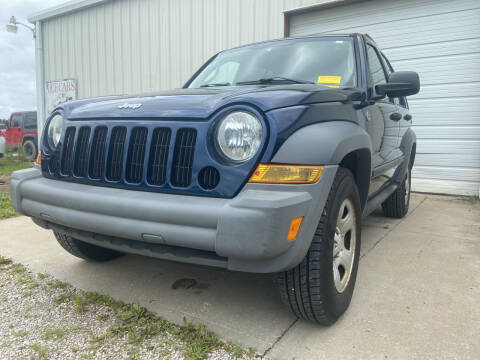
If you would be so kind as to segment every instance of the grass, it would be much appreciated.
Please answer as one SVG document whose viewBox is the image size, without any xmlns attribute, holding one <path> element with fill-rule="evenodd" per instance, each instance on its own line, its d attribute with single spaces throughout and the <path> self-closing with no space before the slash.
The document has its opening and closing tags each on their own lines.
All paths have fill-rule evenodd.
<svg viewBox="0 0 480 360">
<path fill-rule="evenodd" d="M 37 357 L 37 359 L 48 359 L 48 353 L 47 348 L 43 347 L 38 344 L 33 344 L 31 347 L 34 352 L 36 353 Z"/>
<path fill-rule="evenodd" d="M 9 151 L 4 157 L 0 158 L 0 176 L 9 176 L 14 171 L 32 167 L 34 163 L 25 161 L 23 155 L 23 151 L 20 150 L 14 153 Z M 0 192 L 0 219 L 4 219 L 18 215 L 12 206 L 10 199 L 9 194 L 5 192 Z"/>
<path fill-rule="evenodd" d="M 21 155 L 15 156 L 14 157 L 15 153 L 7 153 L 5 157 L 0 158 L 0 175 L 11 175 L 12 172 L 23 169 L 32 167 L 34 163 L 25 161 Z"/>
<path fill-rule="evenodd" d="M 29 333 L 26 331 L 17 331 L 19 332 L 15 332 L 12 334 L 16 337 L 24 337 Z"/>
<path fill-rule="evenodd" d="M 3 219 L 11 217 L 16 215 L 17 214 L 11 203 L 9 195 L 6 193 L 0 193 L 0 219 Z"/>
<path fill-rule="evenodd" d="M 50 340 L 57 341 L 63 338 L 64 337 L 66 332 L 64 330 L 57 328 L 53 329 L 49 329 L 45 330 L 42 336 L 42 339 L 47 341 Z"/>
</svg>

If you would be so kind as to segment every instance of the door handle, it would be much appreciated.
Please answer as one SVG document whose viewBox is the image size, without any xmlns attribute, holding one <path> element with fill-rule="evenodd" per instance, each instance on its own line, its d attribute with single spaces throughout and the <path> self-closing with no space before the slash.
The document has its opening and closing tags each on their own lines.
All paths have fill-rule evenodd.
<svg viewBox="0 0 480 360">
<path fill-rule="evenodd" d="M 400 113 L 394 112 L 396 113 L 392 113 L 390 116 L 390 119 L 394 121 L 398 121 L 401 120 L 402 116 Z"/>
<path fill-rule="evenodd" d="M 404 116 L 404 120 L 409 121 L 411 121 L 413 117 L 411 116 L 413 115 L 407 114 L 405 115 Z"/>
</svg>

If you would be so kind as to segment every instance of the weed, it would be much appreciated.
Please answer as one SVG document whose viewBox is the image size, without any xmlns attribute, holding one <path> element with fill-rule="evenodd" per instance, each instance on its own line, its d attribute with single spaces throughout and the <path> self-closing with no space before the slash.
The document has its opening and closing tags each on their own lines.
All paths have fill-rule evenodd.
<svg viewBox="0 0 480 360">
<path fill-rule="evenodd" d="M 10 197 L 9 197 L 8 193 L 0 193 L 0 219 L 8 218 L 16 215 L 17 214 L 11 203 Z"/>
<path fill-rule="evenodd" d="M 38 272 L 37 276 L 39 280 L 43 280 L 48 276 L 47 274 L 39 273 Z"/>
<path fill-rule="evenodd" d="M 184 326 L 177 331 L 176 335 L 183 341 L 186 346 L 184 353 L 188 359 L 195 360 L 205 359 L 208 355 L 210 353 L 215 350 L 223 347 L 223 343 L 212 333 L 206 330 L 204 325 L 189 323 L 184 317 Z"/>
<path fill-rule="evenodd" d="M 32 282 L 28 284 L 27 288 L 29 289 L 33 289 L 38 287 L 41 285 L 37 282 L 33 281 Z"/>
<path fill-rule="evenodd" d="M 47 348 L 43 347 L 38 344 L 33 344 L 31 347 L 33 351 L 37 354 L 37 358 L 42 360 L 44 359 L 48 359 L 48 353 Z"/>
<path fill-rule="evenodd" d="M 108 315 L 104 312 L 103 312 L 98 315 L 98 319 L 101 321 L 106 321 L 108 319 Z"/>
<path fill-rule="evenodd" d="M 64 290 L 70 285 L 67 283 L 56 279 L 56 280 L 51 281 L 46 284 L 55 289 L 60 289 Z M 39 273 L 38 275 L 40 275 Z"/>
<path fill-rule="evenodd" d="M 15 264 L 11 269 L 11 271 L 12 273 L 21 275 L 26 273 L 27 270 L 23 265 L 19 264 Z"/>
<path fill-rule="evenodd" d="M 28 333 L 27 331 L 21 330 L 22 331 L 15 332 L 14 331 L 13 336 L 18 337 L 23 337 L 27 335 Z"/>
<path fill-rule="evenodd" d="M 12 260 L 4 257 L 2 256 L 0 256 L 0 265 L 8 265 L 12 263 Z"/>
<path fill-rule="evenodd" d="M 242 347 L 241 347 L 237 344 L 235 344 L 232 352 L 235 358 L 241 358 L 243 356 L 244 352 Z"/>
<path fill-rule="evenodd" d="M 65 331 L 61 329 L 57 328 L 53 329 L 49 329 L 43 332 L 42 339 L 45 340 L 53 340 L 57 341 L 64 337 L 65 333 Z"/>
</svg>

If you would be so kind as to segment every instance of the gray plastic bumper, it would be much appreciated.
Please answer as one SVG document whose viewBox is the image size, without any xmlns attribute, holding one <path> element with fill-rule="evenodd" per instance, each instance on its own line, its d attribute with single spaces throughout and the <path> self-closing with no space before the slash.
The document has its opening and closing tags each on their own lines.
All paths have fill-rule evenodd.
<svg viewBox="0 0 480 360">
<path fill-rule="evenodd" d="M 338 166 L 326 166 L 318 183 L 308 185 L 283 185 L 249 184 L 233 199 L 226 199 L 166 194 L 100 187 L 47 179 L 41 176 L 40 170 L 35 168 L 14 172 L 11 179 L 11 191 L 12 203 L 17 211 L 34 218 L 38 224 L 51 228 L 76 230 L 79 237 L 83 240 L 124 251 L 181 261 L 221 266 L 234 270 L 253 272 L 275 272 L 288 269 L 298 264 L 304 257 L 309 247 Z M 197 250 L 187 260 L 184 255 L 176 257 L 171 252 L 155 253 L 148 249 L 163 246 L 167 248 L 177 247 Z M 305 217 L 296 239 L 290 242 L 286 240 L 291 220 L 301 216 Z M 225 261 L 203 261 L 201 256 L 194 255 L 202 252 L 219 257 Z M 126 239 L 122 242 L 102 240 L 102 236 L 112 239 Z M 125 246 L 126 241 L 136 246 Z"/>
</svg>

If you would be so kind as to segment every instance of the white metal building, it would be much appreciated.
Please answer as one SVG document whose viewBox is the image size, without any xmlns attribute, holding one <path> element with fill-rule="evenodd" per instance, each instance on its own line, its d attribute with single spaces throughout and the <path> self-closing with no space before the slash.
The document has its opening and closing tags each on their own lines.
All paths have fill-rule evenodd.
<svg viewBox="0 0 480 360">
<path fill-rule="evenodd" d="M 480 2 L 476 0 L 346 0 L 342 1 L 314 0 L 83 0 L 71 2 L 33 15 L 28 19 L 36 24 L 38 109 L 40 114 L 45 111 L 45 82 L 66 79 L 77 79 L 77 98 L 116 94 L 140 93 L 180 87 L 201 64 L 218 51 L 243 44 L 280 37 L 322 33 L 336 33 L 365 32 L 372 36 L 390 59 L 395 70 L 413 70 L 420 74 L 422 89 L 419 94 L 408 99 L 414 118 L 413 122 L 418 139 L 416 163 L 413 174 L 413 189 L 419 191 L 473 195 L 480 193 Z"/>
</svg>

